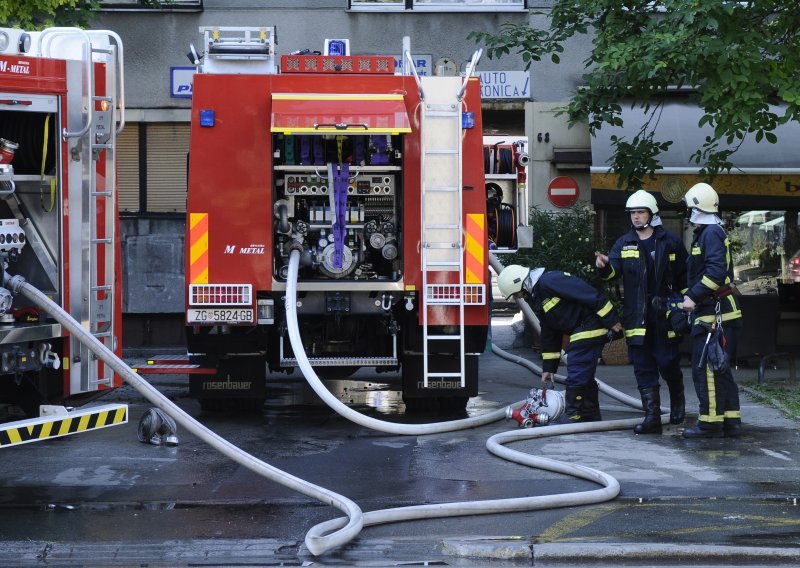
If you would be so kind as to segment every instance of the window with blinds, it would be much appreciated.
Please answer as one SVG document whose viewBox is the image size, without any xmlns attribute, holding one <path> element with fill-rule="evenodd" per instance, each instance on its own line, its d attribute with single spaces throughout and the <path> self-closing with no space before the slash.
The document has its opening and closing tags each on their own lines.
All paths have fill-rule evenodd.
<svg viewBox="0 0 800 568">
<path fill-rule="evenodd" d="M 146 123 L 146 161 L 147 173 L 146 178 L 147 212 L 186 212 L 187 176 L 187 158 L 189 150 L 190 128 L 189 123 Z"/>
<path fill-rule="evenodd" d="M 117 138 L 117 173 L 119 204 L 120 212 L 139 212 L 139 175 L 140 171 L 139 164 L 139 125 L 135 123 L 128 123 L 121 134 Z"/>
</svg>

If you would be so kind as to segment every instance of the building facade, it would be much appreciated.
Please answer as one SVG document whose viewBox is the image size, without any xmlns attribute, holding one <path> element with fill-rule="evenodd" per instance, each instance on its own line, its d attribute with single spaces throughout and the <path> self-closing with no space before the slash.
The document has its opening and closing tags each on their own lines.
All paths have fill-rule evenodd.
<svg viewBox="0 0 800 568">
<path fill-rule="evenodd" d="M 127 126 L 119 141 L 119 169 L 125 281 L 126 345 L 180 343 L 183 308 L 183 241 L 192 74 L 194 66 L 186 55 L 192 45 L 202 53 L 201 26 L 273 26 L 276 31 L 278 55 L 303 50 L 322 51 L 325 38 L 348 38 L 352 54 L 401 55 L 404 37 L 409 37 L 412 55 L 421 74 L 460 73 L 479 45 L 467 37 L 472 31 L 496 31 L 506 21 L 546 28 L 549 0 L 176 0 L 159 10 L 142 8 L 136 1 L 104 0 L 101 16 L 94 26 L 116 31 L 124 40 Z M 585 126 L 567 127 L 566 118 L 556 113 L 581 84 L 585 60 L 591 49 L 591 37 L 581 35 L 569 41 L 558 65 L 547 60 L 534 63 L 527 71 L 521 57 L 512 54 L 493 61 L 484 56 L 477 68 L 484 83 L 484 133 L 511 141 L 526 136 L 531 160 L 528 170 L 528 206 L 554 209 L 547 192 L 551 180 L 562 175 L 575 180 L 580 201 L 592 203 L 598 213 L 598 231 L 610 237 L 621 233 L 629 223 L 623 208 L 626 195 L 607 172 L 611 134 L 623 135 L 627 132 L 604 128 L 602 134 L 592 139 Z M 778 146 L 753 144 L 743 149 L 740 169 L 715 181 L 737 246 L 739 271 L 745 292 L 754 293 L 792 281 L 792 251 L 779 247 L 786 230 L 784 219 L 796 224 L 800 186 L 800 159 L 792 150 L 800 137 L 796 123 L 781 127 Z M 697 108 L 685 102 L 679 92 L 668 105 L 670 118 L 661 122 L 676 130 L 663 135 L 676 141 L 662 162 L 668 167 L 646 186 L 657 195 L 668 227 L 688 235 L 688 227 L 675 211 L 683 191 L 700 179 L 686 156 L 696 149 L 692 144 L 706 135 L 697 126 Z M 219 167 L 224 168 L 234 149 L 221 149 Z M 636 127 L 636 112 L 626 114 L 626 131 Z M 800 254 L 797 259 L 797 278 L 800 282 Z"/>
</svg>

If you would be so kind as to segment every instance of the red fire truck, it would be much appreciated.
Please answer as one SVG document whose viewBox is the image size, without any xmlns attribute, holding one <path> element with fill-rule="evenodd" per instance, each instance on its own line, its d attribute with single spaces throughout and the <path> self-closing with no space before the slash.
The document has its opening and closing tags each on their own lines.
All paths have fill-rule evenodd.
<svg viewBox="0 0 800 568">
<path fill-rule="evenodd" d="M 123 128 L 122 43 L 114 32 L 90 32 L 73 28 L 52 28 L 30 33 L 17 29 L 0 29 L 0 271 L 3 275 L 0 290 L 0 404 L 21 406 L 29 416 L 48 415 L 25 424 L 4 424 L 0 429 L 0 446 L 68 434 L 125 421 L 127 407 L 114 404 L 82 413 L 78 419 L 64 407 L 81 405 L 120 385 L 120 379 L 38 307 L 9 291 L 7 279 L 16 274 L 49 296 L 108 347 L 120 353 L 121 308 L 119 247 L 114 153 L 117 133 Z"/>
<path fill-rule="evenodd" d="M 484 350 L 489 326 L 487 244 L 480 89 L 477 77 L 418 77 L 409 58 L 407 74 L 395 69 L 394 57 L 350 55 L 347 40 L 326 40 L 324 52 L 275 56 L 274 28 L 202 28 L 205 50 L 193 82 L 187 216 L 186 271 L 186 316 L 188 348 L 192 362 L 208 372 L 192 376 L 191 389 L 205 407 L 263 405 L 268 372 L 291 372 L 298 364 L 289 342 L 284 304 L 290 247 L 302 243 L 296 307 L 302 343 L 311 364 L 322 378 L 345 377 L 362 367 L 401 372 L 403 396 L 408 408 L 459 410 L 477 393 L 478 355 Z"/>
</svg>

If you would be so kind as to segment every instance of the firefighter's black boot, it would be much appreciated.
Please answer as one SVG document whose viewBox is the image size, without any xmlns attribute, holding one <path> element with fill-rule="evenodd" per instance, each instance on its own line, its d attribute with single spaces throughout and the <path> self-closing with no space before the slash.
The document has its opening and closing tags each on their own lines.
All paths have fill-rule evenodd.
<svg viewBox="0 0 800 568">
<path fill-rule="evenodd" d="M 670 424 L 682 424 L 685 420 L 685 400 L 684 385 L 682 376 L 680 381 L 668 381 L 667 384 L 670 396 Z"/>
<path fill-rule="evenodd" d="M 660 413 L 660 395 L 659 386 L 641 389 L 640 394 L 645 414 L 644 421 L 634 427 L 635 434 L 658 434 L 662 433 L 662 427 Z"/>
<path fill-rule="evenodd" d="M 723 425 L 723 431 L 724 437 L 737 437 L 741 435 L 742 426 L 741 423 L 741 419 L 737 418 L 730 419 L 725 417 Z"/>
<path fill-rule="evenodd" d="M 583 422 L 602 421 L 599 403 L 599 390 L 596 380 L 592 379 L 585 387 L 585 394 L 582 406 Z"/>
<path fill-rule="evenodd" d="M 698 421 L 696 425 L 692 427 L 684 429 L 682 436 L 687 439 L 706 438 L 719 438 L 724 436 L 723 428 L 721 423 L 713 423 Z"/>
<path fill-rule="evenodd" d="M 553 423 L 558 424 L 569 424 L 583 422 L 582 405 L 585 395 L 585 387 L 566 386 L 565 395 L 565 409 L 564 414 Z"/>
</svg>

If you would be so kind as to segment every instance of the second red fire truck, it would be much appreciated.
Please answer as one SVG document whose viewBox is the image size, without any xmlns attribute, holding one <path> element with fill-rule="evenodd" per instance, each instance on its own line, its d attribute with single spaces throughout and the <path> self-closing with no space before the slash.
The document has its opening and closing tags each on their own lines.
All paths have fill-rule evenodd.
<svg viewBox="0 0 800 568">
<path fill-rule="evenodd" d="M 192 378 L 192 390 L 206 409 L 224 405 L 261 406 L 268 372 L 291 371 L 298 365 L 288 338 L 285 298 L 290 247 L 302 246 L 296 306 L 302 342 L 310 362 L 322 378 L 343 377 L 364 366 L 383 371 L 401 371 L 403 397 L 408 408 L 462 410 L 478 388 L 478 355 L 484 350 L 489 327 L 487 241 L 480 89 L 476 77 L 417 77 L 410 62 L 405 74 L 395 68 L 394 57 L 350 55 L 347 40 L 329 40 L 323 54 L 275 55 L 274 28 L 203 28 L 205 54 L 194 77 L 187 214 L 186 277 L 186 316 L 188 349 L 193 362 L 208 372 Z"/>
</svg>

